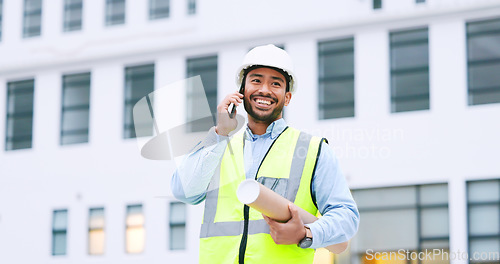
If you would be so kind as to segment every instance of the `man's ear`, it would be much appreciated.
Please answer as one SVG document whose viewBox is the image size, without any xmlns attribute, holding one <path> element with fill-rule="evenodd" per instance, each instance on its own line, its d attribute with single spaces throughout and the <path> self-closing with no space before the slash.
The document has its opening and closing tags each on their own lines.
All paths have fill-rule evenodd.
<svg viewBox="0 0 500 264">
<path fill-rule="evenodd" d="M 286 92 L 285 97 L 285 106 L 289 106 L 288 105 L 291 99 L 292 95 L 292 93 L 290 92 Z"/>
</svg>

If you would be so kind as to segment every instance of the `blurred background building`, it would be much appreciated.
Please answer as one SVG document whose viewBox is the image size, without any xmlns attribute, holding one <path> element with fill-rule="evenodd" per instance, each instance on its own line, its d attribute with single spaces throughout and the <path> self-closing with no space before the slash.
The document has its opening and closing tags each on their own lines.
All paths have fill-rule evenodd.
<svg viewBox="0 0 500 264">
<path fill-rule="evenodd" d="M 361 213 L 361 226 L 347 253 L 334 257 L 323 253 L 316 263 L 420 263 L 499 263 L 500 241 L 500 0 L 348 0 L 278 1 L 122 0 L 0 0 L 0 125 L 0 211 L 0 263 L 196 263 L 202 206 L 188 206 L 178 202 L 171 195 L 169 184 L 175 165 L 169 161 L 152 161 L 141 158 L 137 147 L 131 109 L 140 98 L 170 83 L 192 76 L 201 75 L 210 107 L 214 111 L 218 101 L 235 89 L 235 72 L 245 53 L 254 46 L 273 43 L 287 50 L 294 60 L 298 77 L 298 91 L 284 112 L 288 125 L 328 138 L 338 157 Z M 432 249 L 436 259 L 400 259 L 402 252 L 421 252 Z M 183 98 L 171 98 L 174 104 Z"/>
</svg>

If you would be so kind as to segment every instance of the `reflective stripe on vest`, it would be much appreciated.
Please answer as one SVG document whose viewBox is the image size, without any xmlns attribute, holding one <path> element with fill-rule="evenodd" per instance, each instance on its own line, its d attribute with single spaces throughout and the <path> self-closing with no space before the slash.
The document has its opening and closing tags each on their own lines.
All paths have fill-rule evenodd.
<svg viewBox="0 0 500 264">
<path fill-rule="evenodd" d="M 209 189 L 206 196 L 203 222 L 200 233 L 200 263 L 238 263 L 238 257 L 240 242 L 244 229 L 243 204 L 238 202 L 235 194 L 238 184 L 245 179 L 243 155 L 244 141 L 243 133 L 233 137 L 227 148 L 220 165 L 212 179 Z M 286 188 L 283 196 L 312 214 L 316 214 L 317 210 L 311 198 L 310 191 L 310 186 L 313 170 L 316 163 L 317 155 L 322 139 L 308 135 L 292 128 L 288 128 L 276 139 L 260 165 L 256 178 L 275 178 L 287 181 Z M 248 242 L 245 253 L 245 263 L 256 263 L 264 261 L 266 263 L 280 263 L 289 257 L 286 263 L 304 263 L 312 262 L 314 250 L 310 249 L 301 249 L 295 245 L 276 245 L 269 234 L 269 227 L 259 212 L 250 208 L 250 216 L 248 222 Z"/>
</svg>

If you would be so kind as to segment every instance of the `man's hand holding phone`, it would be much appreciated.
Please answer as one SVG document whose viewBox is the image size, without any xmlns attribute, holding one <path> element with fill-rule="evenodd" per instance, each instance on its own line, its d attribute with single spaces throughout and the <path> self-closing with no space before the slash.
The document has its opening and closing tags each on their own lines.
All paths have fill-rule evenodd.
<svg viewBox="0 0 500 264">
<path fill-rule="evenodd" d="M 215 130 L 218 135 L 224 136 L 228 136 L 230 132 L 236 129 L 238 123 L 233 114 L 230 118 L 229 107 L 232 103 L 235 108 L 242 102 L 243 94 L 239 92 L 235 92 L 226 96 L 222 101 L 217 107 L 218 118 L 217 119 L 217 125 Z M 236 113 L 236 109 L 232 112 Z"/>
</svg>

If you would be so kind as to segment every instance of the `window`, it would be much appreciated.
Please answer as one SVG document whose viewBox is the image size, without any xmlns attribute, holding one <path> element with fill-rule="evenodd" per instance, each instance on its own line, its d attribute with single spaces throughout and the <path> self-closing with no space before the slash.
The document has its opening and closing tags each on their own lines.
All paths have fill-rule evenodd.
<svg viewBox="0 0 500 264">
<path fill-rule="evenodd" d="M 197 101 L 206 99 L 208 103 L 211 112 L 214 118 L 212 124 L 198 122 L 196 123 L 191 122 L 188 128 L 190 132 L 207 131 L 212 127 L 215 122 L 217 103 L 217 56 L 208 56 L 206 57 L 192 58 L 187 60 L 187 77 L 192 77 L 200 74 L 203 85 L 205 91 L 205 95 L 189 91 L 187 96 L 188 100 L 188 121 L 195 120 L 206 116 L 196 116 L 205 113 L 200 113 L 196 110 L 198 106 Z"/>
<path fill-rule="evenodd" d="M 415 0 L 417 4 L 418 3 L 424 3 L 427 1 L 425 0 Z"/>
<path fill-rule="evenodd" d="M 67 239 L 67 229 L 68 225 L 67 220 L 67 214 L 68 214 L 67 210 L 56 210 L 53 212 L 52 237 L 52 255 L 66 255 Z"/>
<path fill-rule="evenodd" d="M 187 0 L 188 6 L 188 14 L 190 15 L 194 15 L 196 12 L 196 0 Z"/>
<path fill-rule="evenodd" d="M 82 73 L 63 76 L 63 96 L 61 120 L 61 131 L 60 144 L 63 145 L 79 143 L 84 143 L 89 141 L 89 117 L 90 95 L 90 91 L 91 77 L 90 73 Z"/>
<path fill-rule="evenodd" d="M 27 80 L 12 82 L 8 82 L 7 97 L 7 105 L 6 146 L 6 150 L 24 149 L 32 147 L 33 108 L 34 92 L 34 79 Z"/>
<path fill-rule="evenodd" d="M 145 244 L 145 230 L 144 225 L 145 219 L 142 210 L 142 205 L 131 205 L 127 206 L 126 229 L 126 253 L 139 253 L 143 252 Z"/>
<path fill-rule="evenodd" d="M 106 23 L 107 26 L 123 24 L 125 23 L 125 9 L 126 11 L 125 4 L 126 6 L 125 0 L 106 0 L 106 15 L 105 19 Z"/>
<path fill-rule="evenodd" d="M 83 4 L 82 0 L 65 0 L 64 3 L 64 23 L 63 28 L 64 32 L 81 30 L 82 28 L 82 18 Z"/>
<path fill-rule="evenodd" d="M 476 258 L 474 254 L 494 252 L 500 252 L 500 180 L 487 180 L 483 181 L 472 181 L 467 183 L 468 217 L 469 254 L 472 258 L 470 263 L 498 263 L 499 259 L 499 254 L 491 255 L 486 258 L 480 259 Z"/>
<path fill-rule="evenodd" d="M 104 214 L 104 208 L 91 208 L 89 211 L 89 219 L 88 250 L 89 255 L 100 255 L 104 254 L 105 248 L 105 234 L 104 229 L 105 225 Z"/>
<path fill-rule="evenodd" d="M 391 97 L 391 112 L 399 112 L 421 110 L 429 109 L 429 64 L 428 31 L 427 27 L 422 29 L 418 29 L 406 31 L 391 32 L 390 37 Z"/>
<path fill-rule="evenodd" d="M 500 17 L 499 19 L 480 21 L 467 23 L 467 51 L 468 63 L 468 105 L 474 105 L 494 103 L 500 103 L 500 72 L 500 41 Z"/>
<path fill-rule="evenodd" d="M 170 250 L 182 250 L 186 249 L 186 206 L 184 203 L 176 202 L 172 202 L 170 205 Z"/>
<path fill-rule="evenodd" d="M 154 64 L 147 64 L 149 65 L 134 66 L 125 68 L 125 102 L 124 125 L 124 138 L 136 138 L 136 131 L 138 131 L 140 136 L 150 136 L 153 132 L 153 126 L 152 121 L 147 123 L 134 125 L 133 114 L 133 107 L 143 97 L 154 91 L 154 73 L 155 69 Z"/>
<path fill-rule="evenodd" d="M 446 184 L 434 184 L 432 185 L 425 185 L 357 190 L 353 191 L 353 195 L 358 205 L 361 221 L 358 233 L 351 243 L 351 252 L 354 263 L 371 263 L 366 250 L 370 249 L 374 252 L 396 252 L 401 249 L 407 250 L 411 252 L 419 252 L 425 250 L 441 249 L 441 253 L 449 251 L 449 237 L 448 192 Z M 431 263 L 449 263 L 446 258 L 436 257 L 434 261 L 422 259 L 422 264 Z M 400 259 L 393 259 L 382 263 L 397 263 L 393 261 Z"/>
<path fill-rule="evenodd" d="M 169 17 L 170 0 L 150 0 L 149 3 L 149 16 L 150 20 L 160 19 Z"/>
<path fill-rule="evenodd" d="M 325 119 L 347 117 L 352 117 L 355 115 L 354 86 L 354 38 L 346 38 L 331 41 L 327 41 L 318 43 L 318 48 L 319 76 L 318 74 L 319 90 L 318 98 L 319 106 L 319 119 Z"/>
<path fill-rule="evenodd" d="M 41 27 L 42 5 L 42 0 L 24 0 L 24 9 L 23 32 L 23 37 L 26 38 L 37 36 L 41 35 Z"/>
<path fill-rule="evenodd" d="M 381 9 L 382 7 L 382 0 L 373 0 L 373 9 Z"/>
<path fill-rule="evenodd" d="M 0 42 L 2 39 L 2 27 L 3 11 L 3 0 L 0 0 Z"/>
</svg>

